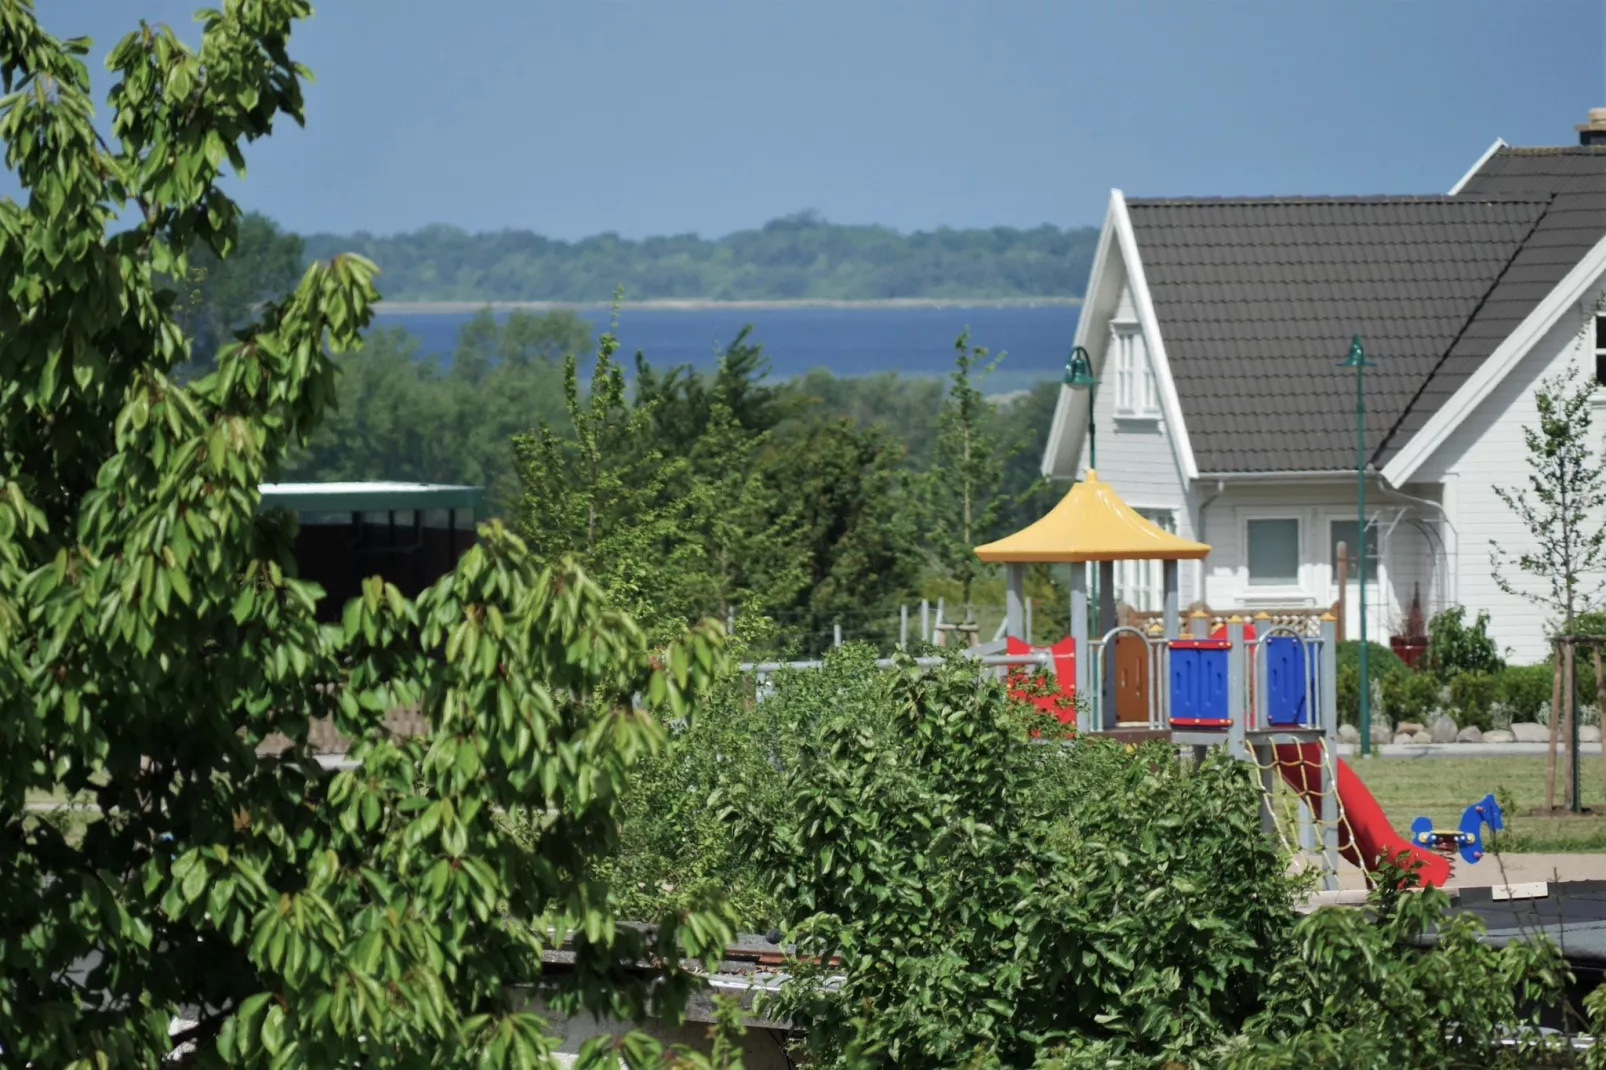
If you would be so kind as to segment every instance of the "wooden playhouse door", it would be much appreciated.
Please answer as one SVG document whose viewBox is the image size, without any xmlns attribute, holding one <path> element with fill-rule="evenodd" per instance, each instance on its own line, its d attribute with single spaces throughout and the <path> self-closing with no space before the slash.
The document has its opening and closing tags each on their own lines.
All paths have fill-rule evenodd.
<svg viewBox="0 0 1606 1070">
<path fill-rule="evenodd" d="M 1114 701 L 1117 724 L 1146 724 L 1149 718 L 1150 684 L 1148 644 L 1138 636 L 1123 633 L 1116 637 L 1114 645 Z"/>
</svg>

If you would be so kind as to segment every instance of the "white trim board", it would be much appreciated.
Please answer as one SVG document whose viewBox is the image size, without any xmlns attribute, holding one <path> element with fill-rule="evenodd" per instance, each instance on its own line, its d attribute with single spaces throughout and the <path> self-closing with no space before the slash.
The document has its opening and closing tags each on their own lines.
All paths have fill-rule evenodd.
<svg viewBox="0 0 1606 1070">
<path fill-rule="evenodd" d="M 1062 385 L 1040 468 L 1044 477 L 1053 477 L 1058 457 L 1064 445 L 1066 430 L 1075 416 L 1077 427 L 1085 427 L 1087 421 L 1085 393 Z M 1113 234 L 1114 205 L 1112 197 L 1100 234 L 1089 276 L 1090 282 L 1082 300 L 1072 346 L 1086 346 L 1089 321 L 1100 297 L 1099 290 L 1106 273 Z M 1080 452 L 1079 442 L 1071 456 L 1068 472 L 1061 478 L 1074 479 Z"/>
<path fill-rule="evenodd" d="M 1121 190 L 1113 189 L 1111 195 L 1111 213 L 1114 218 L 1128 279 L 1145 336 L 1160 398 L 1160 402 L 1184 481 L 1190 483 L 1198 478 L 1199 472 L 1191 445 L 1191 440 L 1183 418 L 1163 339 L 1158 324 L 1125 198 Z"/>
<path fill-rule="evenodd" d="M 1397 489 L 1413 479 L 1419 470 L 1535 346 L 1593 288 L 1606 270 L 1606 237 L 1602 238 L 1524 319 L 1380 472 L 1386 483 Z"/>
<path fill-rule="evenodd" d="M 1497 153 L 1500 149 L 1508 147 L 1506 142 L 1502 139 L 1497 137 L 1493 143 L 1449 191 L 1448 195 L 1453 196 L 1460 194 L 1465 185 L 1478 173 L 1493 155 Z"/>
</svg>

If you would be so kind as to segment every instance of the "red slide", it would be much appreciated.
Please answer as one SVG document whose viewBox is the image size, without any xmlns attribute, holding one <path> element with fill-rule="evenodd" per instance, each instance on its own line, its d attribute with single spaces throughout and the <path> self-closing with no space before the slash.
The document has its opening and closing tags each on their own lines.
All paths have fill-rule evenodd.
<svg viewBox="0 0 1606 1070">
<path fill-rule="evenodd" d="M 1450 861 L 1443 856 L 1417 847 L 1396 833 L 1374 797 L 1345 761 L 1336 759 L 1338 796 L 1345 819 L 1339 830 L 1339 848 L 1345 859 L 1372 872 L 1379 858 L 1397 858 L 1400 853 L 1408 854 L 1407 866 L 1419 864 L 1418 875 L 1423 886 L 1440 887 L 1450 878 Z M 1321 747 L 1317 742 L 1280 744 L 1275 747 L 1280 773 L 1291 788 L 1303 795 L 1313 812 L 1318 813 L 1321 776 Z"/>
</svg>

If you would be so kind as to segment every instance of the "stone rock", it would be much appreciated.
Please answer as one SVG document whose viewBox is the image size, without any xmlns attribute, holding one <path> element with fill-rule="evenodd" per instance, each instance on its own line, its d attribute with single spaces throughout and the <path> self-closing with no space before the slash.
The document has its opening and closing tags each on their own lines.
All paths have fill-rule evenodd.
<svg viewBox="0 0 1606 1070">
<path fill-rule="evenodd" d="M 1370 730 L 1372 743 L 1380 745 L 1394 742 L 1394 733 L 1386 722 L 1374 722 Z"/>
<path fill-rule="evenodd" d="M 1391 742 L 1395 744 L 1410 744 L 1414 741 L 1411 735 L 1403 732 L 1396 735 L 1392 738 Z"/>
<path fill-rule="evenodd" d="M 1482 732 L 1475 726 L 1469 726 L 1459 730 L 1454 737 L 1454 742 L 1463 743 L 1478 743 L 1483 741 L 1484 737 Z"/>
<path fill-rule="evenodd" d="M 1426 726 L 1415 722 L 1402 721 L 1396 727 L 1396 733 L 1413 735 L 1426 730 Z"/>
<path fill-rule="evenodd" d="M 1588 725 L 1580 725 L 1578 731 L 1578 735 L 1580 743 L 1597 743 L 1601 741 L 1601 730 L 1598 726 Z"/>
<path fill-rule="evenodd" d="M 1446 715 L 1441 715 L 1433 721 L 1429 734 L 1433 743 L 1449 743 L 1457 740 L 1457 726 L 1454 720 Z"/>
<path fill-rule="evenodd" d="M 1360 734 L 1358 728 L 1349 724 L 1343 724 L 1338 727 L 1337 735 L 1340 742 L 1348 744 L 1358 744 L 1360 741 Z"/>
<path fill-rule="evenodd" d="M 1549 729 L 1544 725 L 1531 722 L 1516 722 L 1511 725 L 1511 731 L 1516 742 L 1533 743 L 1549 742 Z"/>
<path fill-rule="evenodd" d="M 1516 741 L 1516 737 L 1510 730 L 1502 729 L 1495 729 L 1481 735 L 1481 742 L 1488 743 L 1510 743 Z"/>
<path fill-rule="evenodd" d="M 1420 744 L 1429 744 L 1434 742 L 1433 736 L 1424 729 L 1415 733 L 1412 737 L 1412 742 Z"/>
</svg>

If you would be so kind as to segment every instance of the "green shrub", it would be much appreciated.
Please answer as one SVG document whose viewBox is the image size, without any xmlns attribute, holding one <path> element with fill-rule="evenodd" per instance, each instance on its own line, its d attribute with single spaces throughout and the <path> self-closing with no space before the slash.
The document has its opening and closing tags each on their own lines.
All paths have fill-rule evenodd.
<svg viewBox="0 0 1606 1070">
<path fill-rule="evenodd" d="M 1409 721 L 1426 724 L 1441 704 L 1441 688 L 1439 682 L 1431 675 L 1413 672 L 1407 669 L 1389 671 L 1381 679 L 1381 690 L 1385 711 L 1394 722 Z"/>
<path fill-rule="evenodd" d="M 1339 665 L 1336 672 L 1336 698 L 1340 724 L 1358 725 L 1359 713 L 1358 709 L 1359 681 L 1358 667 L 1352 663 Z"/>
<path fill-rule="evenodd" d="M 1335 677 L 1340 724 L 1359 725 L 1359 641 L 1348 641 L 1338 644 L 1335 653 L 1336 670 Z M 1374 699 L 1380 694 L 1389 717 L 1398 718 L 1389 696 L 1392 685 L 1387 682 L 1391 677 L 1407 677 L 1413 675 L 1407 665 L 1390 649 L 1375 642 L 1368 642 L 1368 671 L 1373 684 Z M 1374 719 L 1378 711 L 1374 701 Z"/>
<path fill-rule="evenodd" d="M 1594 670 L 1592 653 L 1587 647 L 1579 646 L 1575 656 L 1575 667 L 1576 699 L 1580 709 L 1586 706 L 1594 706 L 1597 700 L 1596 677 Z M 1580 614 L 1575 620 L 1574 633 L 1583 636 L 1606 636 L 1606 612 Z"/>
<path fill-rule="evenodd" d="M 1412 671 L 1394 651 L 1376 642 L 1368 642 L 1368 664 L 1370 676 L 1378 678 L 1391 671 L 1408 672 Z M 1358 666 L 1360 643 L 1356 641 L 1347 641 L 1338 644 L 1335 654 L 1336 668 L 1341 672 L 1346 665 Z"/>
<path fill-rule="evenodd" d="M 1449 685 L 1451 710 L 1455 720 L 1462 727 L 1473 726 L 1482 731 L 1493 729 L 1493 705 L 1500 694 L 1500 676 L 1493 673 L 1473 671 L 1461 673 L 1451 678 Z"/>
<path fill-rule="evenodd" d="M 1496 698 L 1509 710 L 1513 721 L 1537 721 L 1542 706 L 1551 700 L 1553 683 L 1552 666 L 1547 663 L 1525 666 L 1509 666 L 1497 675 Z"/>
<path fill-rule="evenodd" d="M 1487 611 L 1480 611 L 1471 627 L 1465 623 L 1465 607 L 1455 606 L 1436 613 L 1428 624 L 1429 642 L 1421 663 L 1424 669 L 1446 682 L 1461 674 L 1473 672 L 1488 674 L 1497 673 L 1504 665 L 1495 642 L 1487 633 L 1489 619 Z"/>
</svg>

